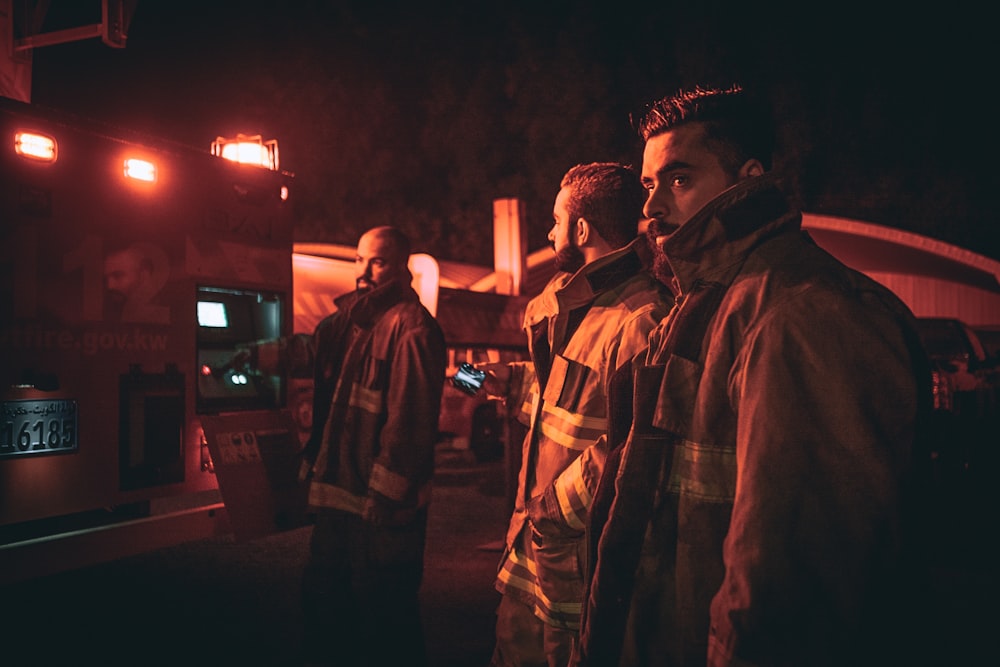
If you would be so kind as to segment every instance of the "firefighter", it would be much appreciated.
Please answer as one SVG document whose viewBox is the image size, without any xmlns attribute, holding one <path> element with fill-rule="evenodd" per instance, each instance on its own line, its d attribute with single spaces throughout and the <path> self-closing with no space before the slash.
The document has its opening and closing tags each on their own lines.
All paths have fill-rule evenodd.
<svg viewBox="0 0 1000 667">
<path fill-rule="evenodd" d="M 540 295 L 527 304 L 524 326 L 532 361 L 478 366 L 488 372 L 485 387 L 490 394 L 503 398 L 530 430 L 525 437 L 515 505 L 509 524 L 496 587 L 502 595 L 497 614 L 494 665 L 566 665 L 578 628 L 583 592 L 584 530 L 592 497 L 605 461 L 606 402 L 607 388 L 617 378 L 630 378 L 630 361 L 646 348 L 648 334 L 666 313 L 667 289 L 649 271 L 651 255 L 646 239 L 637 235 L 643 195 L 638 177 L 630 168 L 614 163 L 594 163 L 575 166 L 565 174 L 553 207 L 554 223 L 549 233 L 559 271 Z"/>
<path fill-rule="evenodd" d="M 597 556 L 574 665 L 874 665 L 918 663 L 904 651 L 928 635 L 907 624 L 920 599 L 919 552 L 909 533 L 916 512 L 913 455 L 930 400 L 928 367 L 908 308 L 887 289 L 837 261 L 801 232 L 801 213 L 789 202 L 771 168 L 772 138 L 769 111 L 738 86 L 722 89 L 694 88 L 653 103 L 639 127 L 645 143 L 642 171 L 650 233 L 670 270 L 678 305 L 650 337 L 649 354 L 635 374 L 632 429 L 622 449 L 613 448 L 594 504 L 592 530 Z"/>
<path fill-rule="evenodd" d="M 428 510 L 441 399 L 447 360 L 443 333 L 413 289 L 407 264 L 411 243 L 397 228 L 383 226 L 366 231 L 358 241 L 356 262 L 357 290 L 337 299 L 338 310 L 319 323 L 315 335 L 316 362 L 313 431 L 305 447 L 301 478 L 309 482 L 308 502 L 315 521 L 302 583 L 305 655 L 309 664 L 364 665 L 425 664 L 425 649 L 417 595 L 422 576 Z"/>
</svg>

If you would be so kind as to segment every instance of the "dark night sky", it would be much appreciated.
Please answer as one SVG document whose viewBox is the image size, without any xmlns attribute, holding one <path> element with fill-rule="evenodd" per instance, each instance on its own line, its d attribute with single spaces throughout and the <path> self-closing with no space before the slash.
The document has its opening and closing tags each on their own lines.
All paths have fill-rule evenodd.
<svg viewBox="0 0 1000 667">
<path fill-rule="evenodd" d="M 996 154 L 989 83 L 995 79 L 991 27 L 985 17 L 951 2 L 934 15 L 905 4 L 897 12 L 864 4 L 673 2 L 439 2 L 199 2 L 191 0 L 138 0 L 125 49 L 111 49 L 95 39 L 34 50 L 33 101 L 208 149 L 215 136 L 245 132 L 279 139 L 283 168 L 296 173 L 298 238 L 352 243 L 363 228 L 390 221 L 405 227 L 438 257 L 491 263 L 491 198 L 517 195 L 525 200 L 532 229 L 531 250 L 543 245 L 559 176 L 575 162 L 610 159 L 639 163 L 642 149 L 629 125 L 629 115 L 650 99 L 695 83 L 726 84 L 736 80 L 764 90 L 774 101 L 779 128 L 779 161 L 807 211 L 855 218 L 919 232 L 1000 260 L 996 236 L 998 178 L 989 158 Z M 100 1 L 52 0 L 47 29 L 99 9 Z"/>
</svg>

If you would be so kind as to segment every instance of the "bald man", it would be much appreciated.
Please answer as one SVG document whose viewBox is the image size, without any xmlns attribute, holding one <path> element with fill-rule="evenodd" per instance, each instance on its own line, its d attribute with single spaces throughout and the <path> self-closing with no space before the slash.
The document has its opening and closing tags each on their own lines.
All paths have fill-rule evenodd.
<svg viewBox="0 0 1000 667">
<path fill-rule="evenodd" d="M 336 299 L 337 311 L 320 322 L 315 333 L 316 355 L 313 431 L 305 447 L 301 478 L 309 480 L 309 505 L 316 517 L 303 581 L 305 657 L 308 664 L 425 664 L 425 650 L 418 604 L 439 411 L 446 366 L 445 340 L 439 325 L 419 301 L 407 264 L 411 246 L 407 237 L 394 227 L 382 226 L 363 233 L 356 250 L 356 290 Z"/>
</svg>

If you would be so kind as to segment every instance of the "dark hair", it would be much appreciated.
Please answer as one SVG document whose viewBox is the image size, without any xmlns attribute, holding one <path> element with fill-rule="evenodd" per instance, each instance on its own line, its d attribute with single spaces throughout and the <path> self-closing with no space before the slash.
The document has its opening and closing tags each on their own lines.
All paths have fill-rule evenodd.
<svg viewBox="0 0 1000 667">
<path fill-rule="evenodd" d="M 645 193 L 638 175 L 630 168 L 620 163 L 584 163 L 572 167 L 563 177 L 560 187 L 571 189 L 566 203 L 569 220 L 574 221 L 583 216 L 613 248 L 620 248 L 634 240 L 638 234 L 638 223 L 642 215 Z"/>
<path fill-rule="evenodd" d="M 653 102 L 638 123 L 638 132 L 644 141 L 682 125 L 699 122 L 704 128 L 706 145 L 719 159 L 723 168 L 734 174 L 749 159 L 758 159 L 767 171 L 771 169 L 774 139 L 769 111 L 761 99 L 753 97 L 737 84 L 727 88 L 704 88 L 699 86 Z"/>
</svg>

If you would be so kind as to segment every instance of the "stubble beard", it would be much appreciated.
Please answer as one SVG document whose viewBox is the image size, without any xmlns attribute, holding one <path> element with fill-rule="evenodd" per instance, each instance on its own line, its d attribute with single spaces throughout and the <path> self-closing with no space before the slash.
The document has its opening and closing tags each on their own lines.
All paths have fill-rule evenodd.
<svg viewBox="0 0 1000 667">
<path fill-rule="evenodd" d="M 555 252 L 555 265 L 558 270 L 570 273 L 574 273 L 584 266 L 586 262 L 584 255 L 578 246 L 571 239 L 570 243 L 565 246 L 560 250 Z"/>
</svg>

